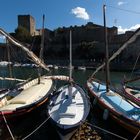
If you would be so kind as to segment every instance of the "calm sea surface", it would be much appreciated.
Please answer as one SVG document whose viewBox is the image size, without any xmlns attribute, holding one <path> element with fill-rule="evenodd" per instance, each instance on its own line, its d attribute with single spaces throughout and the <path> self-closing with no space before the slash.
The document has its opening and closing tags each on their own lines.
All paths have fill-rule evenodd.
<svg viewBox="0 0 140 140">
<path fill-rule="evenodd" d="M 15 138 L 16 139 L 22 139 L 40 125 L 47 117 L 46 113 L 47 105 L 45 104 L 41 109 L 23 118 L 20 118 L 20 120 L 16 119 L 13 121 L 9 121 L 8 123 Z M 131 140 L 134 136 L 127 131 L 112 120 L 110 118 L 106 121 L 103 121 L 102 117 L 104 113 L 97 107 L 93 107 L 95 108 L 91 108 L 91 110 L 90 114 L 88 118 L 88 122 L 92 124 L 117 134 L 121 136 Z M 39 130 L 28 138 L 28 140 L 59 140 L 59 136 L 57 134 L 55 130 L 52 126 L 48 120 Z M 91 76 L 94 70 L 73 70 L 73 79 L 78 83 L 83 86 L 86 91 L 86 83 L 87 79 Z M 19 78 L 28 79 L 26 78 L 33 77 L 31 78 L 37 77 L 37 69 L 33 68 L 22 68 L 18 67 L 13 69 L 13 76 Z M 131 73 L 123 72 L 111 72 L 110 78 L 112 84 L 115 88 L 119 88 L 121 83 L 124 78 L 125 77 L 130 79 Z M 11 140 L 11 138 L 9 133 L 5 125 L 0 123 L 0 140 Z M 104 140 L 119 140 L 119 138 L 118 138 L 98 129 L 96 129 L 96 130 L 102 138 Z M 50 74 L 55 75 L 68 75 L 69 73 L 68 69 L 64 69 L 60 68 L 56 70 L 53 69 Z M 14 86 L 15 82 L 11 83 L 6 81 L 0 81 L 0 87 L 2 88 L 12 86 L 10 87 Z M 5 76 L 9 75 L 9 73 L 5 67 L 0 67 L 0 76 Z M 100 72 L 96 75 L 96 79 L 97 78 L 104 81 L 105 79 L 105 74 L 104 72 Z M 58 83 L 57 81 L 58 87 L 64 83 L 59 81 Z"/>
</svg>

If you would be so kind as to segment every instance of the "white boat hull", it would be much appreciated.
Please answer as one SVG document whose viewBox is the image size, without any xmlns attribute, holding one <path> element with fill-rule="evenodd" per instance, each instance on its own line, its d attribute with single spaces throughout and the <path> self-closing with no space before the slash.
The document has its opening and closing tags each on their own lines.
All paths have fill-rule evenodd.
<svg viewBox="0 0 140 140">
<path fill-rule="evenodd" d="M 30 81 L 24 84 L 13 90 L 7 92 L 9 93 L 0 100 L 0 103 L 4 101 L 2 100 L 6 101 L 0 107 L 0 121 L 1 119 L 3 120 L 1 112 L 3 112 L 3 113 L 7 119 L 12 119 L 22 115 L 30 112 L 34 110 L 40 106 L 48 100 L 48 96 L 53 92 L 54 84 L 52 80 L 50 79 L 46 79 L 45 77 L 41 77 L 40 84 L 38 84 L 38 78 Z"/>
<path fill-rule="evenodd" d="M 90 107 L 89 102 L 82 88 L 81 89 L 78 85 L 74 84 L 75 85 L 68 85 L 64 86 L 58 90 L 58 95 L 53 97 L 52 99 L 53 103 L 49 105 L 48 109 L 48 113 L 51 118 L 52 123 L 56 126 L 58 133 L 59 131 L 59 136 L 61 133 L 61 138 L 65 139 L 69 137 L 70 138 L 75 131 L 86 119 L 89 113 Z"/>
</svg>

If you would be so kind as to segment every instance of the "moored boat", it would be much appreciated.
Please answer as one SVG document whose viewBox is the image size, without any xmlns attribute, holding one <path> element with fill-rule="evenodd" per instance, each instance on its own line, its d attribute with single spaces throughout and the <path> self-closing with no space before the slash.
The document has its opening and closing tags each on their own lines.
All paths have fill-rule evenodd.
<svg viewBox="0 0 140 140">
<path fill-rule="evenodd" d="M 55 126 L 61 139 L 65 139 L 69 140 L 74 133 L 77 129 L 86 119 L 89 113 L 90 107 L 90 106 L 86 92 L 76 83 L 72 80 L 72 43 L 71 30 L 70 32 L 70 62 L 69 75 L 68 84 L 61 86 L 50 98 L 50 102 L 48 106 L 48 114 L 51 120 L 51 121 Z"/>
<path fill-rule="evenodd" d="M 105 120 L 110 116 L 121 125 L 131 132 L 136 134 L 139 132 L 140 128 L 140 107 L 133 103 L 127 100 L 122 96 L 118 93 L 112 89 L 108 89 L 110 90 L 107 92 L 106 91 L 106 87 L 105 83 L 100 83 L 102 82 L 97 81 L 94 79 L 87 81 L 87 86 L 90 93 L 92 97 L 94 97 L 93 103 L 95 104 L 96 103 L 104 110 L 103 115 L 103 119 L 105 119 Z"/>
<path fill-rule="evenodd" d="M 36 76 L 39 77 L 32 80 L 29 78 L 26 80 L 15 78 L 12 77 L 12 74 L 10 70 L 10 77 L 0 77 L 0 80 L 6 80 L 15 81 L 13 80 L 20 82 L 17 84 L 13 86 L 15 87 L 10 88 L 10 87 L 6 90 L 2 90 L 0 95 L 0 117 L 1 121 L 5 116 L 6 119 L 15 118 L 24 114 L 26 114 L 34 110 L 39 107 L 43 104 L 48 100 L 48 96 L 52 93 L 55 86 L 55 85 L 52 79 L 46 78 L 46 76 L 41 76 L 41 68 L 42 68 L 49 71 L 48 67 L 46 65 L 42 60 L 42 51 L 40 54 L 40 58 L 37 57 L 34 53 L 21 43 L 13 38 L 13 37 L 4 31 L 5 30 L 0 29 L 0 33 L 6 37 L 8 41 L 21 49 L 35 62 L 35 64 L 39 65 L 38 75 Z M 44 44 L 44 25 L 42 31 L 41 46 L 41 50 L 43 50 L 42 48 Z M 43 17 L 43 24 L 44 22 L 44 15 Z"/>
<path fill-rule="evenodd" d="M 86 70 L 86 67 L 82 66 L 80 66 L 79 65 L 78 70 Z"/>
<path fill-rule="evenodd" d="M 86 119 L 88 115 L 90 107 L 89 103 L 85 94 L 85 92 L 78 84 L 72 83 L 70 83 L 66 85 L 61 87 L 54 95 L 51 99 L 51 101 L 48 107 L 48 113 L 51 118 L 52 123 L 54 123 L 61 138 L 61 139 L 70 138 L 72 135 L 76 130 Z"/>
<path fill-rule="evenodd" d="M 134 103 L 140 107 L 140 89 L 138 87 L 132 86 L 124 85 L 122 91 L 124 97 Z"/>
<path fill-rule="evenodd" d="M 124 79 L 126 80 L 123 80 L 122 87 L 121 92 L 122 90 L 122 95 L 128 100 L 129 100 L 139 106 L 140 106 L 140 88 L 134 84 L 136 83 L 134 82 L 138 83 L 140 78 L 139 77 L 135 77 L 137 78 L 133 78 L 128 80 Z M 133 85 L 130 84 L 134 83 L 133 84 Z"/>
<path fill-rule="evenodd" d="M 22 85 L 17 88 L 11 89 L 13 90 L 8 90 L 3 96 L 0 100 L 0 120 L 4 119 L 3 118 L 3 115 L 8 119 L 16 117 L 30 112 L 33 110 L 34 110 L 40 106 L 48 100 L 48 96 L 53 92 L 54 83 L 53 80 L 49 79 L 44 78 L 46 77 L 41 77 L 41 81 L 39 85 L 38 82 L 38 78 L 32 80 Z"/>
<path fill-rule="evenodd" d="M 133 102 L 129 100 L 126 99 L 120 92 L 115 90 L 111 85 L 109 79 L 109 62 L 110 60 L 115 58 L 116 54 L 119 55 L 120 50 L 116 53 L 115 52 L 115 56 L 112 56 L 109 60 L 108 57 L 108 47 L 106 26 L 105 13 L 105 5 L 103 6 L 104 16 L 104 25 L 105 37 L 106 55 L 106 63 L 99 67 L 89 79 L 87 82 L 87 87 L 91 96 L 92 97 L 94 98 L 93 103 L 93 104 L 97 104 L 104 110 L 103 115 L 103 119 L 106 120 L 110 116 L 120 125 L 121 125 L 128 130 L 133 133 L 137 134 L 140 130 L 140 107 Z M 101 82 L 101 81 L 95 79 L 94 76 L 95 72 L 96 72 L 104 66 L 105 65 L 106 67 L 106 72 L 105 77 L 106 75 L 106 80 L 105 82 Z M 125 47 L 126 45 L 122 46 Z M 130 39 L 131 41 L 131 38 Z"/>
</svg>

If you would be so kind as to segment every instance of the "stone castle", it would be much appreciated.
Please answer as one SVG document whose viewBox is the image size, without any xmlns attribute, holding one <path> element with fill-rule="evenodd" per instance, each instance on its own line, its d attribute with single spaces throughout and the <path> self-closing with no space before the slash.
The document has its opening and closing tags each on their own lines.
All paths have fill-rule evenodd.
<svg viewBox="0 0 140 140">
<path fill-rule="evenodd" d="M 27 29 L 29 32 L 31 36 L 39 35 L 39 33 L 36 29 L 35 25 L 35 21 L 34 17 L 33 17 L 30 15 L 18 15 L 18 26 L 21 26 Z"/>
<path fill-rule="evenodd" d="M 72 34 L 73 50 L 75 50 L 80 46 L 85 44 L 88 45 L 94 46 L 93 55 L 95 55 L 96 56 L 92 58 L 97 60 L 95 61 L 103 61 L 105 55 L 104 52 L 104 28 L 102 25 L 98 25 L 91 22 L 89 22 L 85 25 L 79 26 L 61 27 L 53 31 L 49 30 L 50 29 L 45 29 L 45 40 L 46 50 L 52 49 L 57 55 L 57 52 L 60 52 L 60 50 L 69 48 L 69 32 L 70 28 L 72 30 Z M 109 48 L 109 52 L 111 56 L 121 45 L 122 44 L 135 32 L 131 31 L 128 31 L 123 34 L 118 34 L 118 30 L 117 27 L 113 26 L 114 27 L 107 27 L 108 36 Z M 32 16 L 28 15 L 19 15 L 18 18 L 18 26 L 22 26 L 26 28 L 30 33 L 32 36 L 41 35 L 41 29 L 36 30 L 35 25 L 35 20 Z M 138 54 L 137 54 L 140 50 L 139 43 L 140 45 L 139 37 L 138 37 L 135 42 L 130 45 L 135 46 L 134 48 L 130 47 L 124 52 L 119 56 L 117 57 L 116 61 L 119 62 L 126 61 L 128 57 L 129 58 L 134 61 L 136 58 Z M 137 51 L 134 50 L 137 49 Z"/>
<path fill-rule="evenodd" d="M 52 39 L 58 42 L 59 43 L 63 41 L 61 40 L 69 40 L 69 31 L 71 27 L 73 34 L 73 42 L 76 43 L 86 41 L 84 42 L 89 42 L 94 41 L 103 42 L 104 40 L 104 27 L 100 25 L 95 24 L 91 22 L 89 22 L 85 25 L 79 26 L 72 26 L 65 28 L 67 27 L 60 27 L 56 30 L 52 31 L 48 29 L 45 29 L 45 34 L 46 38 L 54 38 Z M 30 15 L 18 15 L 18 26 L 21 26 L 27 29 L 32 36 L 42 35 L 41 34 L 41 29 L 36 29 L 35 24 L 35 19 Z M 132 31 L 128 31 L 124 34 L 118 34 L 118 30 L 117 27 L 113 26 L 114 27 L 108 27 L 107 29 L 108 33 L 108 37 L 109 43 L 118 43 L 118 44 L 122 43 L 128 39 L 134 32 Z"/>
<path fill-rule="evenodd" d="M 105 54 L 104 37 L 104 28 L 102 25 L 98 25 L 91 22 L 88 22 L 86 25 L 65 27 L 60 27 L 54 30 L 45 29 L 45 47 L 44 49 L 47 60 L 57 59 L 63 59 L 64 61 L 64 58 L 68 59 L 69 45 L 69 31 L 71 28 L 72 32 L 73 54 L 73 59 L 77 60 L 82 59 L 89 59 L 89 54 L 90 56 L 90 60 L 98 62 L 100 62 L 104 61 Z M 126 33 L 122 34 L 118 34 L 118 30 L 117 27 L 113 26 L 114 27 L 107 27 L 108 36 L 109 48 L 109 52 L 110 56 L 117 50 L 118 50 L 121 45 L 122 44 L 132 35 L 135 33 L 132 31 L 127 31 Z M 140 46 L 139 48 L 140 43 L 139 39 L 140 37 L 136 37 L 138 38 L 125 50 L 115 59 L 115 63 L 119 63 L 130 62 L 134 63 L 140 51 Z M 34 37 L 41 36 L 41 29 L 36 29 L 35 24 L 35 19 L 30 15 L 18 15 L 18 26 L 21 26 L 25 28 L 29 31 L 30 35 Z M 39 47 L 41 46 L 34 46 L 36 47 L 32 49 L 36 52 L 39 52 Z M 81 56 L 78 55 L 80 54 Z M 130 61 L 127 60 L 129 59 Z"/>
</svg>

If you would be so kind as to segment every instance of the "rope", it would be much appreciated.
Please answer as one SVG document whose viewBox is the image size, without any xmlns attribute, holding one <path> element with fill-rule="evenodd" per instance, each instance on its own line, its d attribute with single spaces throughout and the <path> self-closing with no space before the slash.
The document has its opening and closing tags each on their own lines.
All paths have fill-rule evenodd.
<svg viewBox="0 0 140 140">
<path fill-rule="evenodd" d="M 15 139 L 10 128 L 4 115 L 2 111 L 1 112 L 1 113 L 5 123 L 8 130 L 12 139 L 12 140 L 16 140 Z"/>
<path fill-rule="evenodd" d="M 23 140 L 27 139 L 29 137 L 39 129 L 50 119 L 50 115 L 45 121 L 40 124 L 37 128 L 25 137 L 21 140 Z"/>
<path fill-rule="evenodd" d="M 32 58 L 33 61 L 41 67 L 48 71 L 49 71 L 49 70 L 46 64 L 41 61 L 34 53 L 27 48 L 27 46 L 25 46 L 15 39 L 10 35 L 0 28 L 0 34 L 4 35 L 10 42 L 20 48 L 25 52 L 26 52 L 28 56 Z"/>
<path fill-rule="evenodd" d="M 93 126 L 93 127 L 105 132 L 117 137 L 124 140 L 129 140 L 125 138 L 114 133 L 104 129 L 98 126 L 91 124 L 87 122 L 86 122 L 88 125 Z"/>
<path fill-rule="evenodd" d="M 123 11 L 131 13 L 140 15 L 140 12 L 136 11 L 128 10 L 129 9 L 124 9 L 116 7 L 110 5 L 106 5 L 109 7 Z"/>
<path fill-rule="evenodd" d="M 140 132 L 140 129 L 139 131 L 136 135 L 133 140 L 137 140 L 135 139 L 139 136 Z"/>
<path fill-rule="evenodd" d="M 7 41 L 7 50 L 8 62 L 11 62 L 10 56 L 11 58 L 10 51 L 10 47 Z M 13 76 L 11 64 L 8 65 L 9 69 L 9 74 L 10 78 L 13 78 Z"/>
<path fill-rule="evenodd" d="M 134 71 L 135 69 L 140 56 L 140 52 L 139 55 L 138 55 L 135 63 L 131 73 L 130 78 L 131 79 Z"/>
<path fill-rule="evenodd" d="M 134 41 L 135 41 L 136 38 L 139 34 L 140 36 L 140 29 L 137 29 L 131 37 L 130 35 L 130 37 L 126 42 L 125 41 L 123 45 L 121 45 L 119 49 L 109 58 L 109 62 L 110 62 L 118 56 L 126 47 Z M 91 76 L 90 80 L 99 70 L 101 70 L 105 65 L 105 63 L 104 63 L 98 67 Z"/>
</svg>

